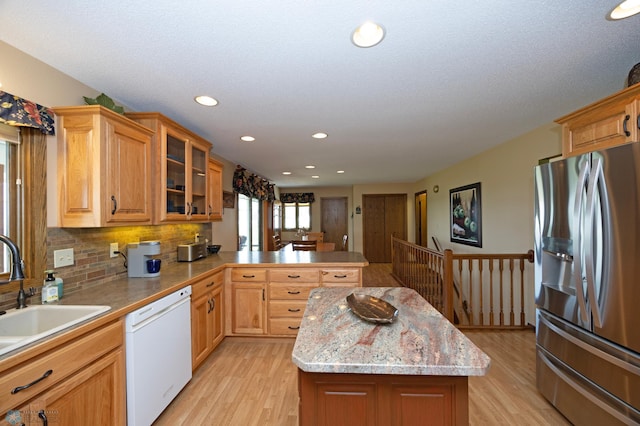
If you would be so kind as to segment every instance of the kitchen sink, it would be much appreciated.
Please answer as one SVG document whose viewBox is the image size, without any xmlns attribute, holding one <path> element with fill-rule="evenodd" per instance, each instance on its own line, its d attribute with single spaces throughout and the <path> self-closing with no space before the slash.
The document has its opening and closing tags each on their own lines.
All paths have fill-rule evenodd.
<svg viewBox="0 0 640 426">
<path fill-rule="evenodd" d="M 93 305 L 32 305 L 23 309 L 13 309 L 0 316 L 0 355 L 28 344 L 37 340 L 94 317 L 111 309 L 111 306 Z"/>
</svg>

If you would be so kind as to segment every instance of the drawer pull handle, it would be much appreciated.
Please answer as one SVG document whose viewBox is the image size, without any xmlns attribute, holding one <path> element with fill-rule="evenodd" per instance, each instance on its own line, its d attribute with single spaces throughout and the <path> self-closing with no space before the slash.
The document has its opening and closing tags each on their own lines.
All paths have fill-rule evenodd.
<svg viewBox="0 0 640 426">
<path fill-rule="evenodd" d="M 255 278 L 255 275 L 242 275 L 243 278 Z"/>
<path fill-rule="evenodd" d="M 288 291 L 288 294 L 295 295 L 300 294 L 300 291 Z"/>
<path fill-rule="evenodd" d="M 206 285 L 206 287 L 210 287 L 214 285 L 216 283 L 213 281 L 211 282 L 210 283 Z"/>
<path fill-rule="evenodd" d="M 15 387 L 11 392 L 11 394 L 15 394 L 32 386 L 43 380 L 48 377 L 54 372 L 50 369 L 45 372 L 41 377 L 26 385 Z"/>
<path fill-rule="evenodd" d="M 41 410 L 38 412 L 38 416 L 42 421 L 43 426 L 48 426 L 48 419 L 46 415 L 44 410 Z"/>
<path fill-rule="evenodd" d="M 334 278 L 347 278 L 347 275 L 343 275 L 345 274 L 341 275 L 334 275 Z"/>
<path fill-rule="evenodd" d="M 288 278 L 296 279 L 301 277 L 298 275 L 288 275 Z"/>
<path fill-rule="evenodd" d="M 623 129 L 625 136 L 629 137 L 631 134 L 629 130 L 628 132 L 627 125 L 627 124 L 630 119 L 630 115 L 626 115 L 624 120 L 623 123 Z"/>
<path fill-rule="evenodd" d="M 289 329 L 293 330 L 297 330 L 301 327 L 297 326 L 295 327 L 291 326 L 288 326 Z"/>
<path fill-rule="evenodd" d="M 300 312 L 300 309 L 299 308 L 295 309 L 293 309 L 289 308 L 288 311 L 291 312 Z"/>
</svg>

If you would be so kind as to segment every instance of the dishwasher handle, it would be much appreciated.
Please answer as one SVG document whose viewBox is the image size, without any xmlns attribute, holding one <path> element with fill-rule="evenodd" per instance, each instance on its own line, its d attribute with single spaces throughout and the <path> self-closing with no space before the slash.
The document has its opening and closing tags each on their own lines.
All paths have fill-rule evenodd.
<svg viewBox="0 0 640 426">
<path fill-rule="evenodd" d="M 155 314 L 138 323 L 132 324 L 126 324 L 126 333 L 134 333 L 157 320 L 159 318 L 167 314 L 176 309 L 182 305 L 186 303 L 190 303 L 190 297 L 187 297 L 159 311 Z"/>
</svg>

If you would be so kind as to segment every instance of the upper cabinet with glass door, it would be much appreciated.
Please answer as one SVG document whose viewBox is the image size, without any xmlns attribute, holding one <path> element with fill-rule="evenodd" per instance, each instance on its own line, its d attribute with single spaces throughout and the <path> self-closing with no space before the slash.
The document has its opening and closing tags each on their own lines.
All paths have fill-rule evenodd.
<svg viewBox="0 0 640 426">
<path fill-rule="evenodd" d="M 168 118 L 159 113 L 126 113 L 128 117 L 154 130 L 153 148 L 155 153 L 159 154 L 153 164 L 153 174 L 156 185 L 155 223 L 164 223 L 190 221 L 203 222 L 209 221 L 208 208 L 209 191 L 208 186 L 208 166 L 210 143 Z"/>
</svg>

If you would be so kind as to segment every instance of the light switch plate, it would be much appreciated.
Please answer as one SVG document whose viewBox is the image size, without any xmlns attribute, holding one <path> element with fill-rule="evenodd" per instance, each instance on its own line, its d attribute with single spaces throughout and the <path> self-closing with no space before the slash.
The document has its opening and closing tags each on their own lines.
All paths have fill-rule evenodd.
<svg viewBox="0 0 640 426">
<path fill-rule="evenodd" d="M 67 249 L 55 250 L 54 253 L 54 268 L 57 268 L 72 265 L 74 264 L 74 252 L 72 247 Z"/>
</svg>

